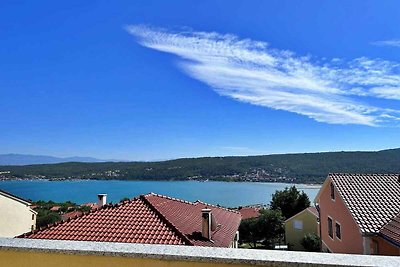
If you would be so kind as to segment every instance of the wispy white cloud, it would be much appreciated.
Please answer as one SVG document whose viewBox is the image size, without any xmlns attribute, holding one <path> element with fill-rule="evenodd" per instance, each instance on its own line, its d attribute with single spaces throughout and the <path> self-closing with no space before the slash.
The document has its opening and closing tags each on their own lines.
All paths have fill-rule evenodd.
<svg viewBox="0 0 400 267">
<path fill-rule="evenodd" d="M 373 45 L 382 46 L 389 46 L 400 47 L 400 39 L 391 39 L 393 40 L 388 40 L 378 41 L 372 42 Z"/>
<path fill-rule="evenodd" d="M 331 60 L 297 56 L 292 51 L 273 49 L 266 43 L 247 39 L 240 39 L 233 35 L 225 35 L 213 32 L 197 32 L 189 30 L 175 32 L 167 30 L 140 25 L 127 26 L 128 32 L 136 37 L 141 45 L 156 50 L 176 55 L 183 60 L 178 64 L 188 75 L 207 84 L 221 95 L 240 101 L 273 109 L 289 111 L 306 116 L 320 122 L 335 124 L 356 124 L 372 126 L 397 125 L 400 111 L 387 108 L 381 105 L 373 104 L 375 98 L 382 98 L 400 100 L 399 94 L 400 82 L 400 64 L 380 59 L 371 59 L 364 57 L 348 61 L 336 58 Z"/>
</svg>

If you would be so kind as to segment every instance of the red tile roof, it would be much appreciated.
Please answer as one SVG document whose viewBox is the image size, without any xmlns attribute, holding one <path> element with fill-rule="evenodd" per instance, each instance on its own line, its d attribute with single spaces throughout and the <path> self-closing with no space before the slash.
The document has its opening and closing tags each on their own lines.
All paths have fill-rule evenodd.
<svg viewBox="0 0 400 267">
<path fill-rule="evenodd" d="M 68 212 L 61 215 L 61 219 L 65 221 L 69 219 L 70 219 L 81 216 L 84 213 L 81 211 L 71 211 L 73 212 Z"/>
<path fill-rule="evenodd" d="M 241 214 L 235 211 L 197 201 L 193 203 L 173 198 L 155 194 L 149 194 L 143 197 L 168 220 L 196 246 L 205 246 L 228 247 L 233 240 L 241 220 Z M 212 232 L 211 237 L 212 241 L 202 238 L 201 234 L 202 228 L 202 221 L 201 210 L 208 207 L 215 219 L 217 225 L 216 230 Z"/>
<path fill-rule="evenodd" d="M 399 174 L 344 174 L 336 173 L 334 174 L 329 174 L 328 178 L 330 178 L 360 229 L 363 234 L 377 234 L 381 229 L 395 218 L 400 212 L 400 189 Z"/>
<path fill-rule="evenodd" d="M 239 213 L 219 207 L 208 205 L 198 201 L 193 203 L 154 194 L 149 194 L 113 205 L 106 205 L 97 210 L 86 213 L 82 216 L 49 226 L 47 228 L 34 231 L 19 237 L 42 239 L 77 240 L 113 242 L 159 244 L 214 246 L 228 246 L 233 239 L 239 225 L 241 217 Z M 201 209 L 206 207 L 210 208 L 216 220 L 220 224 L 212 234 L 212 242 L 201 237 Z"/>
<path fill-rule="evenodd" d="M 242 207 L 238 209 L 238 212 L 242 215 L 242 219 L 245 219 L 257 217 L 260 215 L 260 208 L 252 207 Z"/>
<path fill-rule="evenodd" d="M 395 244 L 400 247 L 400 213 L 394 218 L 380 230 L 380 234 L 385 238 Z"/>
<path fill-rule="evenodd" d="M 61 207 L 59 206 L 54 206 L 50 208 L 50 211 L 59 211 Z"/>
</svg>

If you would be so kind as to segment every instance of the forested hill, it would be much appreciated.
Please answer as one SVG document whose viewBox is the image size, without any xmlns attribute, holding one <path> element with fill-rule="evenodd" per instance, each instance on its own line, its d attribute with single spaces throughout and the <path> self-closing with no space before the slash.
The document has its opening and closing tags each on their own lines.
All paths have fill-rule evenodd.
<svg viewBox="0 0 400 267">
<path fill-rule="evenodd" d="M 189 158 L 157 162 L 115 162 L 93 163 L 67 163 L 20 166 L 0 166 L 0 172 L 11 172 L 7 174 L 0 174 L 0 178 L 5 179 L 21 178 L 76 179 L 110 179 L 133 180 L 207 180 L 248 181 L 281 181 L 303 183 L 319 183 L 323 181 L 329 172 L 379 173 L 400 173 L 400 148 L 375 152 L 334 152 L 272 155 L 258 156 Z"/>
</svg>

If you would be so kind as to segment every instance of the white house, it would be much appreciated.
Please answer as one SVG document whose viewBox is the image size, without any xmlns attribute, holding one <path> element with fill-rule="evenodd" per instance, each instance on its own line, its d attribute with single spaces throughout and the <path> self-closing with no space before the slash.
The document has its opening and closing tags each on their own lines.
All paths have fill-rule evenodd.
<svg viewBox="0 0 400 267">
<path fill-rule="evenodd" d="M 31 203 L 23 199 L 13 195 L 7 192 L 0 190 L 0 237 L 14 237 L 31 231 L 35 229 L 37 212 L 31 209 Z"/>
</svg>

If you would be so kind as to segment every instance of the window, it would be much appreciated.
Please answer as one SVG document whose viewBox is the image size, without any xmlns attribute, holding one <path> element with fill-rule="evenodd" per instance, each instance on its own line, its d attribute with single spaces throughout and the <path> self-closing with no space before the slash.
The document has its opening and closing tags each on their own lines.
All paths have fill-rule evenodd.
<svg viewBox="0 0 400 267">
<path fill-rule="evenodd" d="M 303 221 L 299 220 L 294 220 L 294 221 L 293 225 L 294 229 L 298 230 L 302 230 L 303 228 Z"/>
<path fill-rule="evenodd" d="M 32 215 L 32 220 L 36 219 L 35 218 L 35 215 L 33 213 Z"/>
<path fill-rule="evenodd" d="M 328 217 L 328 234 L 332 239 L 333 237 L 333 223 L 332 219 Z"/>
<path fill-rule="evenodd" d="M 333 183 L 331 181 L 330 188 L 330 192 L 332 201 L 333 200 L 335 199 L 335 192 Z"/>
<path fill-rule="evenodd" d="M 340 224 L 336 222 L 335 227 L 336 237 L 339 239 L 341 239 L 341 226 Z"/>
</svg>

